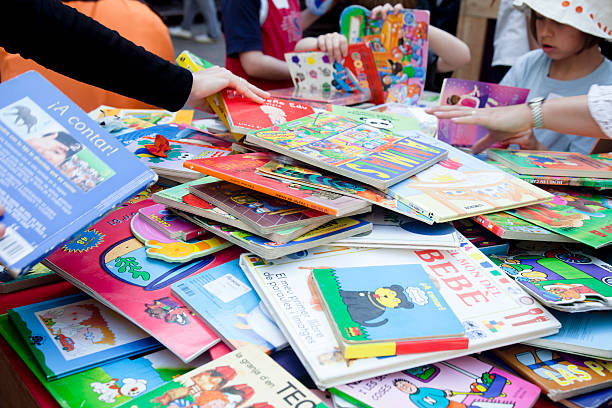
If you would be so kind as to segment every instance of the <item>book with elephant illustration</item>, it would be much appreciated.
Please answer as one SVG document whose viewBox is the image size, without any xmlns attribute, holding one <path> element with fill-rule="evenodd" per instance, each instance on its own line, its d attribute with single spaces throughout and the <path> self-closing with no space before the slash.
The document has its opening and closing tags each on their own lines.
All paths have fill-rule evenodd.
<svg viewBox="0 0 612 408">
<path fill-rule="evenodd" d="M 436 287 L 439 283 L 432 279 L 421 264 L 404 263 L 400 265 L 313 269 L 311 280 L 345 358 L 361 358 L 436 351 L 467 349 L 469 341 L 462 324 Z"/>
</svg>

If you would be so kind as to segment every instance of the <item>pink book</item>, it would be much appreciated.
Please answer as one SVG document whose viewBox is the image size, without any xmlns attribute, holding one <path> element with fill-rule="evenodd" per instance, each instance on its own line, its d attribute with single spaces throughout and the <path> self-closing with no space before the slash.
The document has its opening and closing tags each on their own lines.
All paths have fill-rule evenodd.
<svg viewBox="0 0 612 408">
<path fill-rule="evenodd" d="M 171 294 L 170 284 L 192 275 L 236 259 L 242 251 L 234 246 L 219 252 L 182 264 L 173 264 L 147 257 L 144 246 L 131 233 L 130 222 L 140 209 L 154 204 L 153 200 L 148 199 L 115 210 L 48 257 L 44 263 L 55 272 L 146 331 L 185 362 L 190 361 L 219 342 L 219 338 L 207 327 L 190 313 L 184 304 Z M 172 250 L 164 245 L 160 242 L 160 250 Z"/>
<path fill-rule="evenodd" d="M 162 204 L 154 204 L 154 205 L 140 209 L 139 213 L 142 219 L 169 238 L 174 239 L 178 239 L 186 241 L 196 238 L 206 233 L 207 230 L 192 223 L 174 214 L 170 211 Z"/>
</svg>

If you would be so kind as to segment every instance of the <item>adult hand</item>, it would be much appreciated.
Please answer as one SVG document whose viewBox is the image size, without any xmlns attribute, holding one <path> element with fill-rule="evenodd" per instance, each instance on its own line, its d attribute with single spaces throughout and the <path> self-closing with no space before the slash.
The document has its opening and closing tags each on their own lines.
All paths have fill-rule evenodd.
<svg viewBox="0 0 612 408">
<path fill-rule="evenodd" d="M 375 8 L 371 10 L 370 15 L 370 19 L 379 19 L 377 18 L 385 19 L 389 13 L 395 12 L 403 9 L 403 4 L 399 3 L 394 6 L 389 3 L 380 6 L 376 6 Z"/>
<path fill-rule="evenodd" d="M 2 238 L 3 237 L 5 232 L 5 228 L 4 224 L 0 223 L 0 238 Z M 4 209 L 2 205 L 0 205 L 0 218 L 2 217 L 4 213 Z"/>
<path fill-rule="evenodd" d="M 186 104 L 195 108 L 207 110 L 208 108 L 205 98 L 218 92 L 228 87 L 232 88 L 257 103 L 263 103 L 265 99 L 270 97 L 270 94 L 251 84 L 242 78 L 235 75 L 228 70 L 218 66 L 213 67 L 193 73 L 193 82 L 191 92 Z"/>
<path fill-rule="evenodd" d="M 328 53 L 331 59 L 335 61 L 342 61 L 348 54 L 348 42 L 345 36 L 339 33 L 329 33 L 317 37 L 317 48 L 324 52 Z"/>
</svg>

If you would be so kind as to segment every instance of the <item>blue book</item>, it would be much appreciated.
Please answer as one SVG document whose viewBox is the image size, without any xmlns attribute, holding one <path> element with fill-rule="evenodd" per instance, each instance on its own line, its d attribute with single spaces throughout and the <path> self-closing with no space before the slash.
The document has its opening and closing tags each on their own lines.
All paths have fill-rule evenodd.
<svg viewBox="0 0 612 408">
<path fill-rule="evenodd" d="M 609 388 L 601 390 L 592 392 L 564 400 L 562 402 L 564 405 L 573 408 L 596 408 L 605 406 L 610 407 L 609 403 L 612 399 L 612 388 Z"/>
<path fill-rule="evenodd" d="M 171 286 L 172 293 L 180 299 L 213 330 L 217 333 L 230 348 L 235 349 L 250 343 L 260 347 L 270 353 L 287 346 L 287 341 L 276 324 L 240 267 L 237 259 L 184 279 Z"/>
<path fill-rule="evenodd" d="M 5 213 L 1 220 L 7 227 L 6 235 L 0 242 L 0 261 L 15 278 L 49 253 L 117 205 L 138 193 L 156 180 L 156 175 L 143 164 L 77 106 L 38 73 L 31 71 L 0 84 L 0 180 L 0 202 L 5 206 Z M 94 234 L 84 243 L 87 248 L 95 247 L 102 239 Z"/>
<path fill-rule="evenodd" d="M 50 300 L 8 310 L 9 318 L 20 333 L 48 380 L 64 377 L 101 364 L 160 348 L 160 343 L 142 330 L 110 309 L 84 294 L 78 294 Z"/>
</svg>

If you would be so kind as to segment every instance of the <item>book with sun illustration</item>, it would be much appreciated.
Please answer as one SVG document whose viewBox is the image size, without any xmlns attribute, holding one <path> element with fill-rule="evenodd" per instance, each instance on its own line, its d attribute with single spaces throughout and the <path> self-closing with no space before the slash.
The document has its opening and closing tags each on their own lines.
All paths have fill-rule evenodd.
<svg viewBox="0 0 612 408">
<path fill-rule="evenodd" d="M 402 354 L 464 349 L 468 349 L 468 339 L 462 324 L 436 287 L 438 283 L 426 272 L 422 265 L 405 263 L 401 265 L 395 265 L 337 268 L 315 268 L 312 272 L 312 283 L 330 323 L 345 358 L 361 358 L 387 356 Z"/>
</svg>

